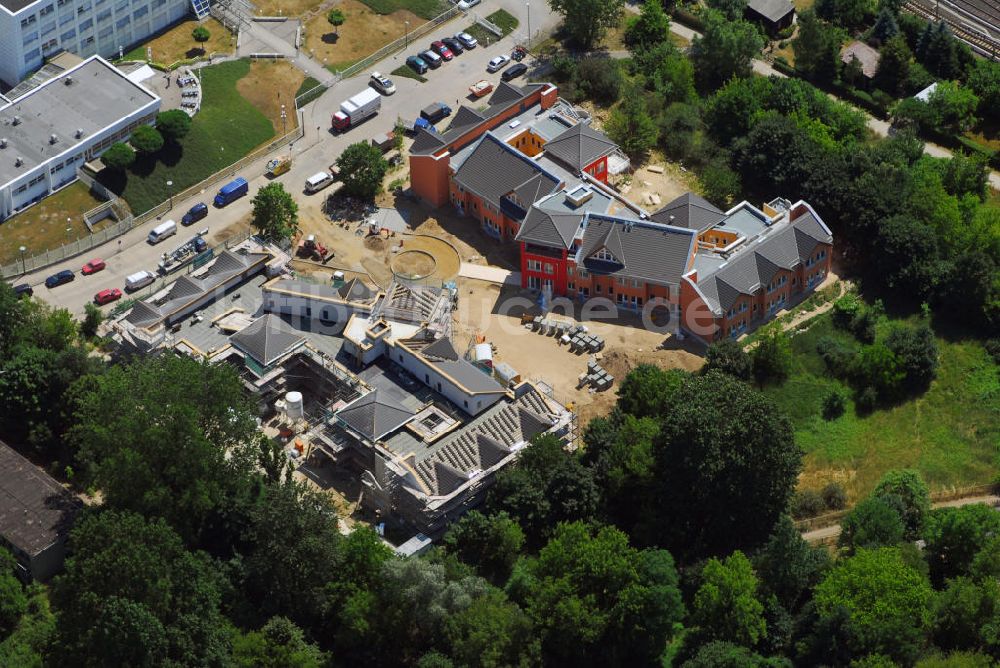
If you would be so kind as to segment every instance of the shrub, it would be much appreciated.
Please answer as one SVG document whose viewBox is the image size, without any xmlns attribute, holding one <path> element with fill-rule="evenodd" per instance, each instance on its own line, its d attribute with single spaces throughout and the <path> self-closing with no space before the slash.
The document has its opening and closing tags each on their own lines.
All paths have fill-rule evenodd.
<svg viewBox="0 0 1000 668">
<path fill-rule="evenodd" d="M 815 490 L 807 489 L 796 492 L 792 499 L 791 508 L 792 515 L 798 519 L 802 519 L 816 516 L 823 512 L 825 508 L 824 501 L 820 493 Z"/>
<path fill-rule="evenodd" d="M 836 389 L 832 389 L 826 396 L 823 401 L 822 413 L 825 420 L 831 420 L 835 419 L 843 415 L 846 409 L 846 399 L 842 393 Z"/>
<path fill-rule="evenodd" d="M 141 154 L 150 155 L 155 153 L 162 149 L 164 142 L 163 136 L 153 127 L 146 125 L 140 125 L 134 130 L 130 139 L 130 143 L 135 150 Z"/>
<path fill-rule="evenodd" d="M 936 375 L 939 352 L 933 333 L 925 323 L 916 327 L 896 326 L 892 328 L 885 340 L 886 347 L 895 355 L 905 375 L 905 387 L 911 391 L 922 391 L 927 389 Z"/>
<path fill-rule="evenodd" d="M 584 58 L 578 63 L 576 75 L 576 83 L 591 99 L 604 106 L 609 106 L 618 100 L 621 94 L 622 76 L 616 61 L 609 58 Z"/>
<path fill-rule="evenodd" d="M 782 383 L 789 376 L 792 359 L 790 342 L 787 334 L 778 327 L 772 325 L 762 332 L 757 345 L 751 354 L 752 367 L 753 375 L 758 384 L 763 385 L 770 383 Z"/>
<path fill-rule="evenodd" d="M 852 293 L 848 293 L 835 301 L 833 305 L 833 320 L 835 325 L 846 330 L 850 331 L 850 325 L 854 319 L 864 308 L 864 304 L 858 295 Z"/>
<path fill-rule="evenodd" d="M 816 348 L 817 352 L 823 360 L 827 368 L 834 376 L 844 378 L 848 373 L 853 359 L 856 354 L 854 350 L 839 340 L 829 336 L 824 336 L 817 341 Z"/>
<path fill-rule="evenodd" d="M 706 352 L 706 364 L 704 368 L 705 372 L 716 369 L 743 380 L 749 380 L 751 375 L 751 361 L 749 356 L 737 341 L 727 338 L 710 345 Z"/>
<path fill-rule="evenodd" d="M 88 302 L 84 308 L 85 315 L 83 320 L 79 324 L 80 331 L 83 336 L 90 338 L 96 336 L 97 330 L 103 320 L 103 314 L 99 308 L 93 304 Z"/>
<path fill-rule="evenodd" d="M 985 346 L 986 351 L 993 359 L 996 364 L 1000 364 L 1000 339 L 993 338 L 986 341 Z"/>
<path fill-rule="evenodd" d="M 866 414 L 871 413 L 876 408 L 878 401 L 878 395 L 876 391 L 873 387 L 865 387 L 858 392 L 855 401 L 855 405 L 860 414 Z"/>
<path fill-rule="evenodd" d="M 116 142 L 109 147 L 100 157 L 102 162 L 109 168 L 114 170 L 121 171 L 125 169 L 134 163 L 136 155 L 134 150 L 126 144 L 120 142 Z"/>
<path fill-rule="evenodd" d="M 832 511 L 841 510 L 845 508 L 847 504 L 847 496 L 846 492 L 841 484 L 837 482 L 830 482 L 822 489 L 821 494 L 826 508 Z"/>
<path fill-rule="evenodd" d="M 210 31 L 206 27 L 202 26 L 198 26 L 192 30 L 192 35 L 193 39 L 198 43 L 202 43 L 206 42 L 210 39 L 211 35 Z"/>
</svg>

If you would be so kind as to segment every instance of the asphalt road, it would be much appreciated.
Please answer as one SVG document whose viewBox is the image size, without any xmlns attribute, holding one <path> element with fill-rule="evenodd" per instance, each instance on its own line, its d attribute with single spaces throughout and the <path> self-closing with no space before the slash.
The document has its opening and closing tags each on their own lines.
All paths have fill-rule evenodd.
<svg viewBox="0 0 1000 668">
<path fill-rule="evenodd" d="M 183 200 L 175 198 L 171 211 L 86 254 L 13 280 L 17 283 L 27 282 L 35 286 L 35 296 L 54 306 L 68 308 L 73 314 L 81 314 L 85 306 L 99 290 L 124 286 L 125 277 L 140 270 L 154 270 L 163 252 L 170 251 L 202 229 L 221 230 L 245 218 L 251 212 L 251 198 L 258 188 L 270 182 L 263 174 L 267 160 L 291 152 L 294 164 L 289 172 L 277 178 L 299 200 L 323 197 L 319 194 L 308 196 L 303 193 L 303 184 L 308 177 L 328 167 L 348 145 L 393 129 L 398 118 L 414 119 L 422 108 L 433 102 L 444 102 L 455 109 L 457 102 L 467 103 L 468 86 L 483 78 L 499 83 L 501 74 L 486 73 L 487 62 L 497 55 L 510 52 L 513 46 L 527 34 L 527 15 L 530 10 L 532 34 L 548 34 L 559 23 L 559 17 L 550 11 L 547 2 L 536 2 L 531 6 L 518 0 L 487 0 L 472 10 L 484 17 L 501 7 L 518 17 L 521 26 L 511 36 L 488 46 L 482 45 L 427 73 L 425 84 L 403 77 L 392 77 L 397 89 L 395 95 L 383 97 L 380 114 L 339 136 L 330 131 L 330 119 L 343 100 L 365 89 L 370 71 L 339 83 L 300 111 L 306 134 L 289 148 L 278 151 L 239 171 L 250 182 L 250 195 L 220 210 L 211 206 L 214 190 Z M 210 204 L 210 216 L 188 228 L 179 227 L 178 233 L 155 247 L 146 242 L 149 231 L 164 219 L 179 219 L 192 205 L 201 201 Z M 388 73 L 404 63 L 406 56 L 428 47 L 430 42 L 462 31 L 474 21 L 470 13 L 466 18 L 458 17 L 412 44 L 409 50 L 375 64 L 372 69 Z M 45 277 L 68 268 L 78 274 L 74 282 L 49 290 L 44 285 Z M 104 258 L 108 267 L 98 274 L 86 277 L 79 274 L 80 268 L 89 258 Z M 524 83 L 524 78 L 513 83 Z"/>
</svg>

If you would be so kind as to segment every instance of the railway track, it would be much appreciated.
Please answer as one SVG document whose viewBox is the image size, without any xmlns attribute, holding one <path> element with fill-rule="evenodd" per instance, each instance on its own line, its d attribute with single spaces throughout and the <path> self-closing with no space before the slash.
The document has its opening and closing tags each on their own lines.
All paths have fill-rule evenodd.
<svg viewBox="0 0 1000 668">
<path fill-rule="evenodd" d="M 925 0 L 931 7 L 915 0 L 907 0 L 903 6 L 909 11 L 931 21 L 945 20 L 957 38 L 961 39 L 983 55 L 995 58 L 1000 54 L 1000 40 L 988 35 L 985 30 L 976 26 L 973 22 L 972 16 L 994 30 L 1000 30 L 1000 8 L 990 0 L 959 0 L 955 2 L 944 1 L 939 3 L 934 0 Z M 935 10 L 942 10 L 939 15 Z"/>
</svg>

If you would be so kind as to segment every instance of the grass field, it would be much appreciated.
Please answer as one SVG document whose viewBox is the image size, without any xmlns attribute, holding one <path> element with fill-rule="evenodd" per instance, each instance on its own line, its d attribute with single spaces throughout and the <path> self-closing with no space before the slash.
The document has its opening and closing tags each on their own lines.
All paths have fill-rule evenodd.
<svg viewBox="0 0 1000 668">
<path fill-rule="evenodd" d="M 106 186 L 125 197 L 134 212 L 142 213 L 166 200 L 169 194 L 166 181 L 173 181 L 172 192 L 176 193 L 204 179 L 241 158 L 263 143 L 275 136 L 275 128 L 268 116 L 241 95 L 237 83 L 251 73 L 251 66 L 247 59 L 223 63 L 202 69 L 203 106 L 193 120 L 190 132 L 177 148 L 166 147 L 156 161 L 139 161 L 126 172 L 124 179 L 115 177 L 108 169 L 100 174 Z M 290 100 L 299 84 L 296 83 L 289 94 Z"/>
<path fill-rule="evenodd" d="M 937 378 L 924 395 L 900 405 L 859 418 L 851 401 L 845 415 L 828 422 L 821 417 L 821 403 L 831 388 L 839 388 L 849 397 L 850 389 L 830 375 L 816 351 L 816 342 L 824 336 L 831 336 L 856 347 L 852 336 L 834 327 L 829 313 L 817 317 L 811 327 L 791 339 L 795 358 L 792 376 L 781 386 L 764 390 L 790 417 L 796 430 L 796 440 L 806 453 L 800 487 L 815 489 L 832 480 L 841 481 L 854 501 L 869 493 L 887 469 L 910 467 L 920 470 L 933 491 L 989 483 L 998 473 L 998 445 L 1000 441 L 1000 372 L 978 341 L 938 339 L 941 360 Z"/>
<path fill-rule="evenodd" d="M 516 29 L 518 25 L 518 19 L 508 12 L 501 9 L 487 16 L 486 20 L 490 21 L 500 28 L 504 36 L 508 35 Z M 476 38 L 481 44 L 488 45 L 500 39 L 495 34 L 487 30 L 477 23 L 474 23 L 465 29 L 466 32 Z"/>
<path fill-rule="evenodd" d="M 241 96 L 265 114 L 272 123 L 275 133 L 282 134 L 297 127 L 298 119 L 295 110 L 295 98 L 305 78 L 301 70 L 286 60 L 256 60 L 251 63 L 250 73 L 237 82 L 237 89 Z M 286 113 L 282 121 L 282 111 Z"/>
<path fill-rule="evenodd" d="M 427 81 L 427 79 L 421 75 L 418 74 L 411 68 L 405 64 L 399 67 L 398 67 L 390 73 L 393 76 L 413 79 L 423 83 Z"/>
<path fill-rule="evenodd" d="M 256 15 L 261 16 L 300 16 L 320 6 L 324 0 L 255 0 L 254 5 L 256 9 Z"/>
<path fill-rule="evenodd" d="M 404 8 L 385 14 L 377 11 L 357 0 L 343 0 L 339 7 L 345 14 L 346 22 L 335 31 L 323 15 L 313 18 L 306 26 L 305 46 L 315 59 L 334 72 L 340 71 L 366 57 L 386 44 L 403 37 L 407 31 L 407 21 L 411 32 L 425 23 L 425 19 L 415 13 Z"/>
<path fill-rule="evenodd" d="M 84 183 L 77 181 L 0 224 L 0 264 L 7 264 L 20 259 L 20 247 L 25 246 L 28 258 L 88 235 L 89 231 L 83 221 L 82 214 L 99 205 L 102 201 L 93 195 Z"/>
<path fill-rule="evenodd" d="M 299 106 L 303 106 L 313 101 L 319 97 L 325 92 L 326 88 L 319 88 L 320 81 L 312 77 L 306 77 L 295 94 L 295 97 L 298 102 Z"/>
<path fill-rule="evenodd" d="M 177 24 L 126 53 L 124 59 L 144 61 L 147 59 L 147 46 L 152 50 L 152 61 L 168 65 L 180 60 L 195 58 L 214 52 L 229 53 L 235 49 L 235 40 L 229 31 L 214 18 L 208 18 L 203 22 L 187 20 Z M 206 43 L 196 43 L 192 36 L 192 30 L 199 25 L 203 25 L 211 32 L 211 37 Z"/>
<path fill-rule="evenodd" d="M 361 0 L 375 12 L 382 15 L 388 15 L 398 11 L 407 11 L 427 20 L 434 18 L 447 9 L 447 4 L 441 0 Z"/>
</svg>

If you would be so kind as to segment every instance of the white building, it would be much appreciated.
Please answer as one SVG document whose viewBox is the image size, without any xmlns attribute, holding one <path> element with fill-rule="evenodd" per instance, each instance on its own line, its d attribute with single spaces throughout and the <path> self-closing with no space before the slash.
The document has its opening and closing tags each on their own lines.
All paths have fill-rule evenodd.
<svg viewBox="0 0 1000 668">
<path fill-rule="evenodd" d="M 84 57 L 97 54 L 109 57 L 163 29 L 192 11 L 192 0 L 0 0 L 0 80 L 11 86 L 42 65 L 45 59 L 64 49 Z M 207 4 L 201 1 L 198 6 L 207 13 Z"/>
<path fill-rule="evenodd" d="M 116 142 L 126 140 L 140 124 L 152 124 L 160 107 L 160 98 L 139 84 L 133 83 L 123 73 L 99 56 L 93 56 L 9 103 L 0 100 L 0 221 L 77 179 L 78 168 Z"/>
</svg>

